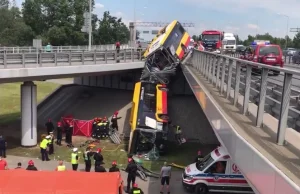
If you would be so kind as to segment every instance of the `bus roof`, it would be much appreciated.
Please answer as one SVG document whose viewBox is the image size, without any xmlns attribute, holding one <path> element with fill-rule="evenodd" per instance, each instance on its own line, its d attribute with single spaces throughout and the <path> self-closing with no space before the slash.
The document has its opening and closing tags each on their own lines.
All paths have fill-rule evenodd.
<svg viewBox="0 0 300 194">
<path fill-rule="evenodd" d="M 84 172 L 64 171 L 66 172 L 46 171 L 30 171 L 20 169 L 16 170 L 7 170 L 1 172 L 0 181 L 0 190 L 4 193 L 29 193 L 33 194 L 50 193 L 62 193 L 83 194 L 87 193 L 92 194 L 97 194 L 101 193 L 110 194 L 118 194 L 121 180 L 121 176 L 120 173 L 96 173 L 90 172 L 88 173 Z"/>
</svg>

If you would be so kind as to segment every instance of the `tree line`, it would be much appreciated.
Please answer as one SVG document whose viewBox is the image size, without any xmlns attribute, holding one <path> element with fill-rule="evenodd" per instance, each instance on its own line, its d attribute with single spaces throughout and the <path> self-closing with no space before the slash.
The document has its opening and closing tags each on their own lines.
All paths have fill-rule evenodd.
<svg viewBox="0 0 300 194">
<path fill-rule="evenodd" d="M 54 46 L 63 45 L 88 45 L 88 34 L 81 31 L 82 27 L 84 24 L 84 13 L 88 11 L 88 1 L 82 0 L 25 0 L 22 4 L 21 9 L 10 4 L 10 0 L 0 0 L 0 46 L 32 46 L 33 39 L 41 39 L 44 45 L 48 43 Z M 127 44 L 129 40 L 129 35 L 130 35 L 128 27 L 123 23 L 122 18 L 113 17 L 107 10 L 103 14 L 102 18 L 98 18 L 98 15 L 92 13 L 92 42 L 94 45 L 107 44 L 113 44 L 118 41 L 122 44 Z M 93 0 L 92 4 L 94 8 L 95 2 Z"/>
<path fill-rule="evenodd" d="M 280 45 L 283 50 L 286 46 L 289 48 L 295 48 L 300 49 L 300 32 L 299 32 L 292 38 L 288 37 L 290 36 L 283 37 L 285 38 L 278 37 L 274 37 L 268 33 L 264 34 L 257 34 L 256 36 L 248 35 L 247 39 L 244 40 L 240 39 L 238 35 L 236 35 L 237 44 L 247 46 L 251 45 L 252 42 L 254 42 L 254 40 L 269 40 L 272 44 L 276 44 Z M 193 35 L 192 38 L 195 40 L 200 40 L 199 38 L 200 36 Z M 286 39 L 287 41 L 287 46 L 286 43 Z"/>
</svg>

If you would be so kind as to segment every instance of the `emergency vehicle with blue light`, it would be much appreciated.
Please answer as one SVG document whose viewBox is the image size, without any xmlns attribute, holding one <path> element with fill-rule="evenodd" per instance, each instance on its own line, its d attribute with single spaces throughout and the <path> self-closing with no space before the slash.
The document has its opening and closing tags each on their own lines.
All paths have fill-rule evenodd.
<svg viewBox="0 0 300 194">
<path fill-rule="evenodd" d="M 242 59 L 251 61 L 268 65 L 273 66 L 277 66 L 282 68 L 284 65 L 283 57 L 283 53 L 279 45 L 269 43 L 271 42 L 269 41 L 264 41 L 258 40 L 260 41 L 254 41 L 251 45 L 250 47 L 252 51 L 250 53 L 246 53 L 240 57 Z M 276 76 L 280 74 L 280 71 L 277 71 L 273 70 L 273 74 Z M 260 69 L 258 68 L 253 67 L 254 72 L 255 71 L 260 71 Z"/>
<path fill-rule="evenodd" d="M 241 173 L 239 169 L 235 163 L 231 159 L 228 153 L 224 147 L 219 147 L 204 157 L 202 161 L 188 165 L 185 169 L 182 175 L 182 179 L 183 187 L 187 190 L 199 194 L 206 194 L 210 192 L 238 193 L 254 193 L 252 189 L 245 178 Z"/>
</svg>

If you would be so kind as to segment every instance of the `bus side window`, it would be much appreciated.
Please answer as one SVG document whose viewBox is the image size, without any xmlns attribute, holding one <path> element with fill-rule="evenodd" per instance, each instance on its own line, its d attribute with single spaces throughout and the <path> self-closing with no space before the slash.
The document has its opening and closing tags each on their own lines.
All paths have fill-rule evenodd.
<svg viewBox="0 0 300 194">
<path fill-rule="evenodd" d="M 219 161 L 211 165 L 211 167 L 205 171 L 205 173 L 218 174 L 225 174 L 226 170 L 227 161 Z"/>
</svg>

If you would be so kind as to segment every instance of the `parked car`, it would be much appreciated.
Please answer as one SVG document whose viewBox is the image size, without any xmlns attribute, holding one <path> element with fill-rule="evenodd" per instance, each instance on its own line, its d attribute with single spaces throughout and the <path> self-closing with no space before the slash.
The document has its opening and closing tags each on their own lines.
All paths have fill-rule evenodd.
<svg viewBox="0 0 300 194">
<path fill-rule="evenodd" d="M 245 53 L 245 51 L 247 47 L 246 47 L 242 45 L 238 45 L 236 49 L 236 53 L 242 54 L 244 51 Z"/>
<path fill-rule="evenodd" d="M 288 56 L 293 56 L 296 52 L 297 50 L 294 48 L 287 48 L 286 51 Z"/>
</svg>

